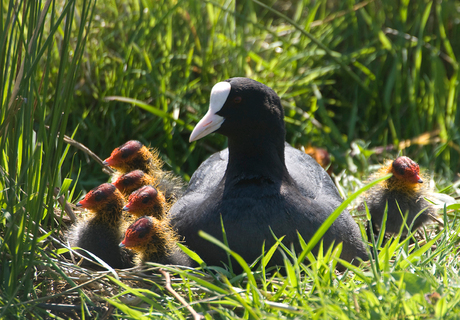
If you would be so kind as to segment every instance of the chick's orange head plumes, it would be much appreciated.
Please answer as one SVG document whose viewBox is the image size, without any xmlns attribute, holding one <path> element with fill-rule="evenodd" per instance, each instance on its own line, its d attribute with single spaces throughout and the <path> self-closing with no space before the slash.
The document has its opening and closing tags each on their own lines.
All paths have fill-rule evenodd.
<svg viewBox="0 0 460 320">
<path fill-rule="evenodd" d="M 117 189 L 118 189 L 122 192 L 124 192 L 131 189 L 135 190 L 144 185 L 144 182 L 146 174 L 141 170 L 135 170 L 121 176 L 114 182 L 113 183 Z"/>
<path fill-rule="evenodd" d="M 420 169 L 418 164 L 411 159 L 402 155 L 392 162 L 392 169 L 391 171 L 396 178 L 407 182 L 413 184 L 424 183 L 420 176 Z"/>
<path fill-rule="evenodd" d="M 305 153 L 309 155 L 319 163 L 324 169 L 328 169 L 327 172 L 331 175 L 332 171 L 330 167 L 331 161 L 329 153 L 325 149 L 321 148 L 314 147 L 310 145 L 308 145 L 305 149 Z"/>
<path fill-rule="evenodd" d="M 163 204 L 165 200 L 163 195 L 156 190 L 153 186 L 145 186 L 133 192 L 129 197 L 129 201 L 122 210 L 127 211 L 134 213 L 147 214 L 151 211 L 158 206 Z"/>
<path fill-rule="evenodd" d="M 129 248 L 140 247 L 148 243 L 150 239 L 149 235 L 155 230 L 155 226 L 152 218 L 148 217 L 142 217 L 137 220 L 132 224 L 128 228 L 125 233 L 125 236 L 123 240 L 120 244 L 120 247 L 125 247 Z"/>
<path fill-rule="evenodd" d="M 109 183 L 105 183 L 89 191 L 83 200 L 82 200 L 76 205 L 88 209 L 97 210 L 101 206 L 105 204 L 110 201 L 116 200 L 117 198 L 122 197 L 120 193 L 113 184 Z"/>
<path fill-rule="evenodd" d="M 141 149 L 143 147 L 144 147 L 142 143 L 138 141 L 134 140 L 130 140 L 121 146 L 113 150 L 110 157 L 104 160 L 104 164 L 115 168 L 122 167 L 123 163 L 130 161 Z"/>
</svg>

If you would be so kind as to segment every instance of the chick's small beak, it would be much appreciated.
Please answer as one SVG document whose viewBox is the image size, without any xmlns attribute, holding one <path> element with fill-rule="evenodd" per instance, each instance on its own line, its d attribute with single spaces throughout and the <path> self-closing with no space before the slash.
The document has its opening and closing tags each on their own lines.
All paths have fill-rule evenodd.
<svg viewBox="0 0 460 320">
<path fill-rule="evenodd" d="M 109 158 L 108 158 L 103 161 L 103 165 L 108 166 L 110 166 L 112 161 L 110 160 L 112 160 L 110 156 Z"/>
<path fill-rule="evenodd" d="M 77 207 L 81 207 L 85 208 L 87 204 L 87 203 L 86 199 L 83 199 L 79 201 L 76 205 Z"/>
</svg>

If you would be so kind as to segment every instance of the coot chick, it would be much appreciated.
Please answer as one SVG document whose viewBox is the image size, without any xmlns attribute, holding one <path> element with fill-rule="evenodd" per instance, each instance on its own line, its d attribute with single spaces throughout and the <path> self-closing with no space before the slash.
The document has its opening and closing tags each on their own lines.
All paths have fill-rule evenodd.
<svg viewBox="0 0 460 320">
<path fill-rule="evenodd" d="M 191 266 L 191 259 L 185 254 L 184 254 L 176 244 L 178 241 L 178 237 L 170 227 L 169 223 L 165 220 L 162 221 L 148 216 L 145 216 L 138 219 L 126 230 L 124 239 L 119 245 L 122 247 L 132 249 L 136 254 L 135 263 L 140 265 L 146 262 L 153 262 L 163 264 L 169 264 L 187 266 Z"/>
<path fill-rule="evenodd" d="M 162 169 L 163 163 L 160 158 L 157 151 L 153 150 L 150 150 L 139 141 L 135 140 L 131 140 L 114 149 L 109 157 L 104 160 L 104 165 L 107 165 L 118 171 L 118 173 L 123 174 L 139 169 L 152 176 L 157 178 L 162 176 Z"/>
<path fill-rule="evenodd" d="M 401 156 L 379 170 L 376 176 L 382 176 L 392 172 L 392 177 L 378 184 L 368 191 L 364 196 L 366 203 L 368 207 L 374 232 L 380 230 L 386 205 L 388 204 L 387 218 L 385 230 L 387 234 L 398 234 L 404 221 L 404 215 L 407 213 L 406 225 L 410 227 L 413 222 L 413 230 L 417 229 L 436 215 L 436 208 L 423 198 L 428 194 L 427 190 L 423 187 L 423 181 L 420 175 L 420 169 L 418 164 L 406 156 Z M 408 231 L 407 227 L 404 227 L 402 234 L 407 235 Z M 423 210 L 424 210 L 416 219 L 414 218 Z"/>
<path fill-rule="evenodd" d="M 166 204 L 164 195 L 160 192 L 156 190 L 153 186 L 145 186 L 135 191 L 129 196 L 129 200 L 127 204 L 123 207 L 123 211 L 127 211 L 131 214 L 136 218 L 143 216 L 151 216 L 161 220 L 165 218 L 166 216 L 167 205 Z"/>
<path fill-rule="evenodd" d="M 152 178 L 155 182 L 154 186 L 159 188 L 165 195 L 168 202 L 172 203 L 182 195 L 183 191 L 183 184 L 182 179 L 171 172 L 162 170 L 163 162 L 160 158 L 158 152 L 152 149 L 149 149 L 140 142 L 135 140 L 130 140 L 121 146 L 114 149 L 112 152 L 110 157 L 104 160 L 104 165 L 110 166 L 118 172 L 113 176 L 113 181 L 117 180 L 122 175 L 138 169 L 142 171 Z"/>
<path fill-rule="evenodd" d="M 261 253 L 263 242 L 267 249 L 276 243 L 270 230 L 278 237 L 286 236 L 283 241 L 289 248 L 293 242 L 297 252 L 301 252 L 297 232 L 308 242 L 321 225 L 342 201 L 337 190 L 327 173 L 309 156 L 285 143 L 284 112 L 279 98 L 272 89 L 256 81 L 245 78 L 233 78 L 215 85 L 211 92 L 209 111 L 197 125 L 191 134 L 190 142 L 215 132 L 228 136 L 228 150 L 215 154 L 201 165 L 191 178 L 190 184 L 183 197 L 174 204 L 170 212 L 172 225 L 185 240 L 188 247 L 198 253 L 208 264 L 217 265 L 228 261 L 225 252 L 200 237 L 197 231 L 202 230 L 222 240 L 221 216 L 230 248 L 240 254 L 248 263 L 252 263 Z M 359 228 L 348 212 L 344 210 L 323 237 L 325 247 L 343 242 L 341 258 L 350 261 L 356 258 L 367 259 Z M 282 254 L 278 253 L 271 258 L 270 265 L 284 265 Z"/>
<path fill-rule="evenodd" d="M 83 200 L 79 201 L 77 205 L 87 209 L 90 211 L 89 215 L 85 218 L 80 219 L 70 230 L 68 234 L 68 239 L 71 246 L 86 249 L 100 258 L 113 268 L 127 268 L 132 266 L 132 254 L 125 249 L 121 249 L 118 245 L 123 236 L 121 229 L 122 221 L 122 210 L 124 203 L 122 194 L 111 183 L 105 183 L 89 191 Z M 84 265 L 98 269 L 95 265 L 84 261 Z"/>
<path fill-rule="evenodd" d="M 136 170 L 129 172 L 118 177 L 113 183 L 118 190 L 122 193 L 127 201 L 129 197 L 134 191 L 139 189 L 144 186 L 149 185 L 153 185 L 157 184 L 154 178 L 145 173 L 141 170 Z"/>
<path fill-rule="evenodd" d="M 330 156 L 326 149 L 321 148 L 308 145 L 304 150 L 306 154 L 307 154 L 317 161 L 321 166 L 321 167 L 325 169 L 328 174 L 331 175 L 332 173 L 331 161 Z"/>
</svg>

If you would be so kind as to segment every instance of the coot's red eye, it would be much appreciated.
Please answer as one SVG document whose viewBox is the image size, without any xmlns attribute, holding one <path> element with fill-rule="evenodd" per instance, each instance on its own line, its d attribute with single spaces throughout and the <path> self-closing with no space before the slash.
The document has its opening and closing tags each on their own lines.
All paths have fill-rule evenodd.
<svg viewBox="0 0 460 320">
<path fill-rule="evenodd" d="M 236 103 L 240 103 L 242 100 L 243 99 L 239 96 L 236 97 L 232 100 Z"/>
</svg>

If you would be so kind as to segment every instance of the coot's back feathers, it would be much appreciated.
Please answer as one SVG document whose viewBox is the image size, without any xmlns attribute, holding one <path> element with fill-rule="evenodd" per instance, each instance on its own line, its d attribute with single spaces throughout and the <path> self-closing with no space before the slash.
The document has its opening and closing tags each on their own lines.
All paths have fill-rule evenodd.
<svg viewBox="0 0 460 320">
<path fill-rule="evenodd" d="M 212 91 L 209 111 L 197 125 L 191 135 L 191 142 L 214 131 L 228 136 L 229 154 L 223 151 L 212 156 L 195 172 L 183 197 L 171 208 L 172 224 L 185 239 L 187 245 L 196 252 L 209 264 L 218 264 L 227 261 L 226 253 L 199 237 L 197 233 L 201 229 L 222 240 L 220 217 L 223 221 L 230 247 L 250 263 L 260 255 L 263 241 L 266 249 L 275 243 L 270 227 L 277 237 L 285 236 L 284 244 L 294 243 L 299 251 L 297 230 L 307 242 L 330 214 L 341 202 L 338 192 L 326 172 L 308 155 L 285 144 L 284 113 L 279 98 L 273 90 L 262 84 L 248 78 L 233 78 L 215 85 Z M 343 241 L 342 259 L 350 261 L 357 257 L 367 258 L 358 227 L 348 212 L 344 211 L 323 237 L 326 247 Z M 282 254 L 277 254 L 272 258 L 271 265 L 283 265 Z"/>
</svg>

